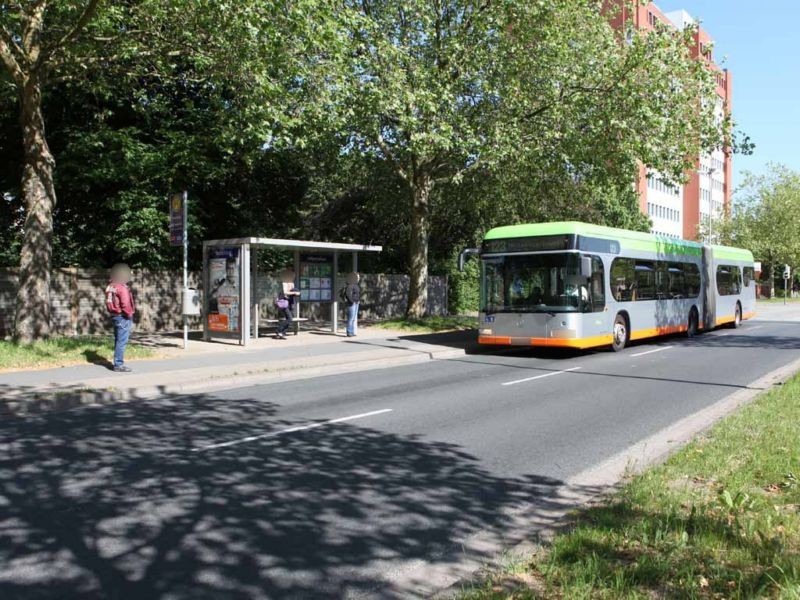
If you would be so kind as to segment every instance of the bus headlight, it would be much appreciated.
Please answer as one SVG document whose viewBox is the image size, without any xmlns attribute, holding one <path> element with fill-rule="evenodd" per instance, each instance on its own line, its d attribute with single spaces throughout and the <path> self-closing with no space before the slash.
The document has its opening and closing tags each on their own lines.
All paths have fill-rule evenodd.
<svg viewBox="0 0 800 600">
<path fill-rule="evenodd" d="M 491 335 L 493 334 L 493 330 L 490 328 L 482 328 L 484 329 L 480 329 L 480 335 Z"/>
</svg>

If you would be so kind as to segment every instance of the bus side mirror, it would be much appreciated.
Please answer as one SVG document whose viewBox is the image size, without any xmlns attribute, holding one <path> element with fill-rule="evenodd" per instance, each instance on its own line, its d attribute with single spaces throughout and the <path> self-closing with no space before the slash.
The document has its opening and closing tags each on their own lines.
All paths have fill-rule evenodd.
<svg viewBox="0 0 800 600">
<path fill-rule="evenodd" d="M 458 268 L 459 272 L 463 272 L 466 258 L 471 255 L 475 255 L 479 254 L 480 250 L 479 248 L 468 248 L 461 251 L 458 258 Z"/>
<path fill-rule="evenodd" d="M 581 276 L 587 280 L 591 278 L 592 272 L 592 262 L 591 258 L 586 256 L 581 256 Z"/>
</svg>

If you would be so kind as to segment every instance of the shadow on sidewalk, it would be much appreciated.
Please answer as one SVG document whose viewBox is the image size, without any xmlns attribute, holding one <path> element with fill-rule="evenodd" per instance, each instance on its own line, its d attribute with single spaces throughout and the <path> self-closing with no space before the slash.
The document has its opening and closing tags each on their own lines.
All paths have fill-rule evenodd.
<svg viewBox="0 0 800 600">
<path fill-rule="evenodd" d="M 104 367 L 109 370 L 113 370 L 113 362 L 107 359 L 102 356 L 96 351 L 87 349 L 82 353 L 86 359 L 87 363 L 89 363 L 100 366 Z"/>
<path fill-rule="evenodd" d="M 208 395 L 197 395 L 13 420 L 0 424 L 0 445 L 9 449 L 0 456 L 0 494 L 3 518 L 0 522 L 0 598 L 121 598 L 176 599 L 337 597 L 377 589 L 384 598 L 407 595 L 387 588 L 374 566 L 382 561 L 412 561 L 433 557 L 458 557 L 461 540 L 477 531 L 503 527 L 508 510 L 533 501 L 546 509 L 560 481 L 534 475 L 516 478 L 495 476 L 456 445 L 344 423 L 202 451 L 192 450 L 210 444 L 273 433 L 299 424 L 277 416 L 277 405 L 257 399 L 220 400 Z"/>
</svg>

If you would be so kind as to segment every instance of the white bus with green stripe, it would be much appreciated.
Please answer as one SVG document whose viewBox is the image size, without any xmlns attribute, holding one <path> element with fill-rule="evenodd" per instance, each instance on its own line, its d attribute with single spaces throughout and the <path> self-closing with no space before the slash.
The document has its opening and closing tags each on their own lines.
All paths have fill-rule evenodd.
<svg viewBox="0 0 800 600">
<path fill-rule="evenodd" d="M 747 250 L 701 243 L 577 222 L 555 222 L 498 227 L 487 232 L 481 248 L 464 250 L 460 262 L 469 254 L 478 254 L 481 265 L 481 281 L 479 339 L 481 344 L 584 348 L 610 345 L 618 352 L 633 340 L 681 332 L 689 336 L 726 324 L 735 327 L 755 315 L 755 288 L 753 254 Z"/>
</svg>

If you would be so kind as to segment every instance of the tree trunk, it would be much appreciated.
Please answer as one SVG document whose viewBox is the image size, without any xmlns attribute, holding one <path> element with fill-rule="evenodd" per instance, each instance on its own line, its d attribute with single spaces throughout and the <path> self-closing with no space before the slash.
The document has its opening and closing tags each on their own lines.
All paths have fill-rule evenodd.
<svg viewBox="0 0 800 600">
<path fill-rule="evenodd" d="M 22 88 L 20 100 L 21 108 L 20 118 L 23 141 L 24 163 L 22 182 L 22 191 L 26 212 L 23 242 L 20 255 L 19 282 L 16 304 L 15 336 L 19 341 L 28 342 L 49 336 L 50 330 L 50 275 L 52 248 L 53 214 L 56 200 L 53 179 L 55 161 L 46 142 L 40 82 L 35 74 L 30 74 Z"/>
<path fill-rule="evenodd" d="M 412 319 L 418 319 L 426 315 L 428 294 L 427 283 L 428 273 L 429 217 L 429 199 L 432 186 L 432 182 L 429 176 L 423 175 L 418 177 L 413 181 L 412 190 L 413 195 L 411 217 L 411 228 L 409 248 L 409 269 L 410 283 L 406 317 Z"/>
</svg>

